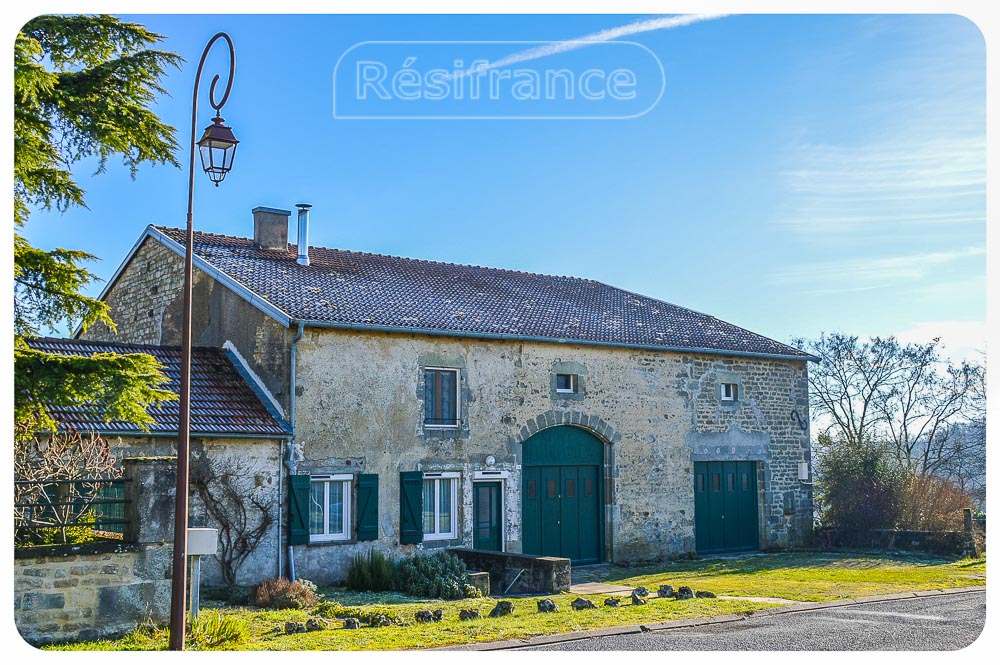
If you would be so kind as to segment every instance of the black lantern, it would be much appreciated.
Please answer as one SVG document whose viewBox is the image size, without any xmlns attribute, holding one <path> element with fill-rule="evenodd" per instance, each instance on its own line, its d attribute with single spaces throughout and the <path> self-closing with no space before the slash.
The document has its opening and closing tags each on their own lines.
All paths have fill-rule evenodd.
<svg viewBox="0 0 1000 665">
<path fill-rule="evenodd" d="M 223 180 L 232 167 L 238 142 L 231 128 L 223 124 L 224 119 L 217 115 L 213 120 L 213 124 L 207 127 L 198 143 L 203 169 L 208 175 L 210 179 L 217 187 Z"/>
</svg>

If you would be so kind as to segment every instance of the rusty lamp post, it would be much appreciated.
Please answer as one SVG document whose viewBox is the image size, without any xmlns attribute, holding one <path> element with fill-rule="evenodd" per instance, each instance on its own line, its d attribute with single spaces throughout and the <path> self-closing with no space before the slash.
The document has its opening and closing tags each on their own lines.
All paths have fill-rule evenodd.
<svg viewBox="0 0 1000 665">
<path fill-rule="evenodd" d="M 198 65 L 193 91 L 184 274 L 180 393 L 177 452 L 177 467 L 170 624 L 170 650 L 183 650 L 185 642 L 187 567 L 187 542 L 190 422 L 191 338 L 193 264 L 193 214 L 195 159 L 195 146 L 199 149 L 203 169 L 217 187 L 232 167 L 238 142 L 229 127 L 225 126 L 220 112 L 229 97 L 235 72 L 235 52 L 232 40 L 225 32 L 219 32 L 211 38 L 205 48 Z M 211 125 L 205 129 L 201 139 L 195 142 L 197 127 L 198 95 L 202 71 L 211 48 L 221 38 L 228 45 L 230 64 L 226 87 L 221 99 L 217 103 L 215 95 L 220 76 L 215 74 L 210 86 L 209 101 L 216 114 Z"/>
</svg>

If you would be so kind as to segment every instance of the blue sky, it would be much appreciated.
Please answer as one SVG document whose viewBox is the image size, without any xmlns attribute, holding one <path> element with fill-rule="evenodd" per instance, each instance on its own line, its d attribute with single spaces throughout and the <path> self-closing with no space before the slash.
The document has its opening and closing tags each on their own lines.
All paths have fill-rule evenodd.
<svg viewBox="0 0 1000 665">
<path fill-rule="evenodd" d="M 562 40 L 582 37 L 652 17 L 649 16 L 127 16 L 168 37 L 163 45 L 188 61 L 164 81 L 171 94 L 156 107 L 186 145 L 193 71 L 205 42 L 219 29 L 233 35 L 239 61 L 234 90 L 223 113 L 241 141 L 234 171 L 217 190 L 199 173 L 194 223 L 201 230 L 245 236 L 252 234 L 250 209 L 258 205 L 288 208 L 303 200 L 314 204 L 310 241 L 315 245 L 592 278 L 704 312 L 783 341 L 834 329 L 861 335 L 897 334 L 910 341 L 940 335 L 956 356 L 983 348 L 985 335 L 985 48 L 976 26 L 957 16 L 731 16 L 629 35 L 663 63 L 663 97 L 640 118 L 620 120 L 347 120 L 333 118 L 334 66 L 351 46 L 369 40 Z M 24 234 L 40 247 L 82 248 L 103 258 L 94 271 L 108 278 L 147 224 L 184 225 L 186 171 L 167 167 L 143 168 L 135 180 L 113 163 L 106 174 L 91 176 L 95 164 L 84 162 L 75 167 L 90 209 L 34 213 Z M 550 57 L 573 67 L 622 57 L 594 48 Z M 518 112 L 509 99 L 490 105 L 497 114 Z M 225 72 L 221 48 L 207 70 Z M 656 69 L 635 59 L 641 78 Z M 552 101 L 548 113 L 575 110 Z M 399 49 L 385 52 L 397 68 Z M 211 114 L 202 110 L 199 126 L 207 125 Z"/>
</svg>

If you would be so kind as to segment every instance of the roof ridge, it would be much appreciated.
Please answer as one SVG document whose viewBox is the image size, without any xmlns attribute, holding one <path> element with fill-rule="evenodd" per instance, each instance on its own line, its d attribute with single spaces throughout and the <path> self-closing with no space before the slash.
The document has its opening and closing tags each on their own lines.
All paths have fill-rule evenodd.
<svg viewBox="0 0 1000 665">
<path fill-rule="evenodd" d="M 470 268 L 522 275 L 550 278 L 564 279 L 597 284 L 618 288 L 590 278 L 568 275 L 559 275 L 468 263 L 460 263 L 420 258 L 384 253 L 362 251 L 323 246 L 309 245 L 310 249 L 320 250 L 359 256 L 367 256 L 394 259 L 443 266 Z M 251 238 L 196 230 L 195 233 L 215 237 L 253 242 Z M 177 227 L 158 226 L 154 225 L 156 229 L 162 231 L 166 230 L 183 231 L 184 229 Z M 297 246 L 293 243 L 287 242 L 287 246 Z"/>
<path fill-rule="evenodd" d="M 45 343 L 50 343 L 68 345 L 76 344 L 81 345 L 89 345 L 115 347 L 125 347 L 139 349 L 180 350 L 180 345 L 167 345 L 148 343 L 141 343 L 106 340 L 91 340 L 72 337 L 37 336 L 24 338 L 30 343 L 35 341 Z M 202 350 L 221 351 L 220 347 L 208 345 L 193 345 L 192 350 Z"/>
<path fill-rule="evenodd" d="M 497 335 L 553 341 L 568 341 L 615 346 L 718 352 L 811 359 L 810 355 L 792 346 L 706 313 L 594 279 L 337 248 L 310 246 L 313 264 L 300 267 L 295 260 L 295 246 L 286 242 L 286 250 L 260 251 L 249 238 L 198 230 L 196 238 L 196 258 L 215 278 L 229 280 L 244 298 L 273 317 L 272 309 L 287 316 L 286 325 L 295 320 L 312 324 L 430 331 L 458 335 Z M 178 252 L 185 232 L 182 228 L 150 226 L 151 231 Z"/>
</svg>

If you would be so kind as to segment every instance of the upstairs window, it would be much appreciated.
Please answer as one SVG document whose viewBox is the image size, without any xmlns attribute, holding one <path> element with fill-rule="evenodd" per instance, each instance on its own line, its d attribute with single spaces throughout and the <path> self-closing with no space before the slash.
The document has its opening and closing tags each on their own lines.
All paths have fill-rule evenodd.
<svg viewBox="0 0 1000 665">
<path fill-rule="evenodd" d="M 459 400 L 458 386 L 459 382 L 458 370 L 454 369 L 432 368 L 426 368 L 424 375 L 424 425 L 428 427 L 447 428 L 454 428 L 458 426 Z"/>
<path fill-rule="evenodd" d="M 578 392 L 578 378 L 576 374 L 556 373 L 556 392 L 564 394 L 574 394 Z"/>
<path fill-rule="evenodd" d="M 739 401 L 739 385 L 736 383 L 721 383 L 721 401 Z"/>
</svg>

